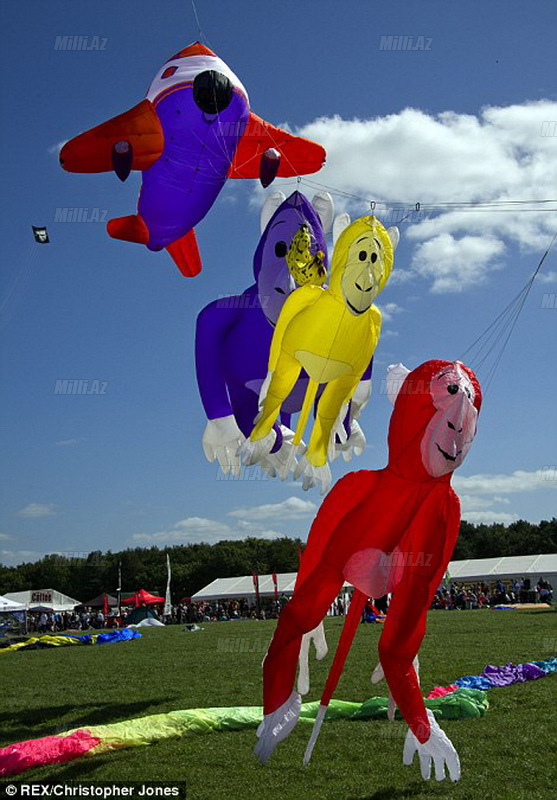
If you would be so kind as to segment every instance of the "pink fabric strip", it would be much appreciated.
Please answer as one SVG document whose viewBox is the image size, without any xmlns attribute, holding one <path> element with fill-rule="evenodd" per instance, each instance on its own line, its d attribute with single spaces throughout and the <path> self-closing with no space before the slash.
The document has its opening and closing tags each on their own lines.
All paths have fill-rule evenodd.
<svg viewBox="0 0 557 800">
<path fill-rule="evenodd" d="M 81 729 L 66 736 L 55 735 L 47 736 L 10 745 L 0 748 L 0 776 L 14 775 L 34 767 L 70 761 L 79 757 L 99 744 L 101 740 L 97 737 L 92 736 L 89 731 Z"/>
<path fill-rule="evenodd" d="M 445 687 L 437 686 L 428 694 L 426 699 L 440 697 L 453 692 L 459 688 L 457 684 L 452 684 Z"/>
</svg>

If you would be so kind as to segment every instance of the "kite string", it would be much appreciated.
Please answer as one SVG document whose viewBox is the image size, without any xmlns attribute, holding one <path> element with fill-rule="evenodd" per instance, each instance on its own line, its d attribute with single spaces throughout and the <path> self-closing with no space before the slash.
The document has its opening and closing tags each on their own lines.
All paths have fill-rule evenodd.
<svg viewBox="0 0 557 800">
<path fill-rule="evenodd" d="M 336 188 L 330 185 L 303 177 L 302 182 L 310 188 L 320 188 L 350 200 L 357 201 L 367 205 L 372 204 L 379 208 L 402 212 L 409 210 L 401 219 L 397 220 L 396 224 L 401 223 L 416 213 L 438 210 L 479 211 L 488 210 L 492 212 L 499 212 L 530 211 L 534 212 L 549 211 L 557 210 L 553 208 L 544 209 L 539 206 L 557 203 L 557 199 L 523 200 L 503 200 L 487 202 L 467 201 L 456 201 L 432 203 L 398 201 L 388 202 L 374 201 L 369 198 Z M 525 205 L 533 205 L 537 207 L 525 209 Z"/>
<path fill-rule="evenodd" d="M 199 40 L 204 44 L 207 42 L 202 29 L 194 0 L 191 0 L 192 9 L 196 22 L 198 29 Z"/>
<path fill-rule="evenodd" d="M 16 272 L 4 295 L 0 299 L 0 328 L 3 328 L 11 322 L 13 317 L 27 290 L 27 285 L 32 277 L 35 265 L 39 257 L 38 250 L 41 245 L 30 243 L 27 249 L 26 254 L 19 268 Z"/>
<path fill-rule="evenodd" d="M 477 366 L 481 368 L 487 362 L 489 357 L 496 349 L 503 338 L 503 341 L 486 376 L 485 389 L 489 388 L 527 299 L 536 278 L 546 258 L 557 239 L 556 231 L 532 275 L 511 301 L 489 326 L 485 329 L 463 353 L 463 357 L 473 351 L 474 347 L 478 346 L 475 358 L 479 360 Z M 480 360 L 479 357 L 486 347 L 487 350 Z"/>
</svg>

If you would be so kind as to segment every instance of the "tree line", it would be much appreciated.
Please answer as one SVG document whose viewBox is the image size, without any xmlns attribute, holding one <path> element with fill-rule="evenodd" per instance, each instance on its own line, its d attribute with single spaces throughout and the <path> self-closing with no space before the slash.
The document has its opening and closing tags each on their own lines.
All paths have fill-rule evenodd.
<svg viewBox="0 0 557 800">
<path fill-rule="evenodd" d="M 53 588 L 85 603 L 102 592 L 116 594 L 120 568 L 123 597 L 141 588 L 164 597 L 166 586 L 166 553 L 170 556 L 172 572 L 171 591 L 173 603 L 192 595 L 217 578 L 233 577 L 245 575 L 296 572 L 303 544 L 301 539 L 285 537 L 270 540 L 251 537 L 243 540 L 225 540 L 214 544 L 202 543 L 175 546 L 162 549 L 157 547 L 128 549 L 120 552 L 93 551 L 85 558 L 75 558 L 69 555 L 52 554 L 32 563 L 24 563 L 14 567 L 0 566 L 0 594 L 29 589 Z M 509 524 L 474 524 L 462 521 L 459 539 L 452 557 L 455 560 L 557 552 L 557 518 L 535 524 L 520 520 Z"/>
</svg>

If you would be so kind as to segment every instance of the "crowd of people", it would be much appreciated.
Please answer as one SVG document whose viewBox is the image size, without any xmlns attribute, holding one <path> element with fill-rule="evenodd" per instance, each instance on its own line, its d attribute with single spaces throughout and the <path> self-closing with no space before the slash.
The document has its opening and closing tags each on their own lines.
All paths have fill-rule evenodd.
<svg viewBox="0 0 557 800">
<path fill-rule="evenodd" d="M 185 602 L 174 608 L 170 622 L 185 623 L 192 623 L 233 620 L 238 619 L 270 619 L 278 617 L 282 608 L 288 601 L 288 597 L 284 594 L 276 599 L 264 598 L 258 605 L 245 599 L 236 599 L 232 600 L 222 599 L 217 601 Z"/>
<path fill-rule="evenodd" d="M 490 587 L 485 581 L 470 584 L 458 583 L 453 581 L 439 587 L 432 602 L 431 609 L 457 610 L 478 609 L 500 605 L 531 602 L 552 602 L 553 588 L 547 581 L 540 577 L 535 587 L 531 587 L 531 581 L 528 577 L 504 583 L 501 579 Z M 259 604 L 242 599 L 194 602 L 186 599 L 180 603 L 172 606 L 170 614 L 164 614 L 163 605 L 150 605 L 149 609 L 155 617 L 167 624 L 186 624 L 243 619 L 270 619 L 278 617 L 289 598 L 284 594 L 276 599 L 263 598 Z M 100 609 L 79 607 L 73 611 L 54 612 L 44 610 L 27 613 L 27 627 L 29 633 L 47 634 L 70 630 L 88 631 L 108 628 L 125 627 L 130 621 L 131 607 L 122 609 L 120 615 L 115 607 L 106 614 Z M 330 609 L 331 616 L 343 616 L 345 612 L 345 601 L 339 596 Z M 387 611 L 388 601 L 386 597 L 373 600 L 375 606 L 383 612 Z"/>
<path fill-rule="evenodd" d="M 101 610 L 89 609 L 70 611 L 49 611 L 43 610 L 27 612 L 27 628 L 29 633 L 50 634 L 68 630 L 80 630 L 101 629 L 107 626 L 107 619 Z"/>
<path fill-rule="evenodd" d="M 152 604 L 148 606 L 150 612 L 157 619 L 167 624 L 188 624 L 239 619 L 265 619 L 278 617 L 281 609 L 289 599 L 283 595 L 275 601 L 266 599 L 258 606 L 246 599 L 234 600 L 223 599 L 215 602 L 198 602 L 184 601 L 171 607 L 171 614 L 164 614 L 163 605 Z M 106 615 L 101 608 L 79 607 L 75 610 L 58 612 L 43 610 L 27 612 L 27 627 L 29 633 L 50 634 L 69 630 L 88 631 L 109 628 L 124 627 L 132 622 L 133 607 L 122 608 L 120 615 L 117 608 L 111 608 Z"/>
<path fill-rule="evenodd" d="M 500 605 L 509 605 L 532 602 L 551 603 L 552 599 L 552 586 L 540 576 L 537 585 L 532 587 L 530 578 L 523 578 L 505 583 L 499 579 L 491 589 L 486 582 L 470 584 L 452 582 L 447 586 L 440 587 L 437 591 L 432 603 L 432 609 L 458 610 L 475 609 Z"/>
</svg>

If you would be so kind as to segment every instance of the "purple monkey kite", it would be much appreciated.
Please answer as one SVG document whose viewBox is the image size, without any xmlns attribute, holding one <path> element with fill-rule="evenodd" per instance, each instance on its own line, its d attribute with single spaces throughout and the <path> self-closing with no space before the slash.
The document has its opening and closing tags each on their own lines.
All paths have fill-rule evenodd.
<svg viewBox="0 0 557 800">
<path fill-rule="evenodd" d="M 209 461 L 217 460 L 224 473 L 240 474 L 240 459 L 236 454 L 239 447 L 251 431 L 258 412 L 259 393 L 267 373 L 269 350 L 275 324 L 285 299 L 297 287 L 287 267 L 285 257 L 293 239 L 303 225 L 307 226 L 311 239 L 311 253 L 315 256 L 320 249 L 326 256 L 325 233 L 331 225 L 333 216 L 332 199 L 325 193 L 316 194 L 311 204 L 304 195 L 296 191 L 286 200 L 281 192 L 272 193 L 263 207 L 261 217 L 262 235 L 254 255 L 254 283 L 241 294 L 213 301 L 201 311 L 197 319 L 196 340 L 196 367 L 199 390 L 208 421 L 203 437 L 203 448 Z M 290 429 L 290 414 L 300 411 L 308 377 L 303 373 L 284 406 L 279 423 L 275 427 L 277 437 L 272 451 L 262 463 L 262 467 L 272 477 L 281 472 L 288 460 L 293 433 Z M 348 458 L 351 447 L 358 453 L 360 443 L 353 409 L 352 437 L 338 446 Z M 370 384 L 371 364 L 362 382 L 364 388 Z"/>
<path fill-rule="evenodd" d="M 253 266 L 255 282 L 240 295 L 217 299 L 204 308 L 198 316 L 196 334 L 196 367 L 199 390 L 208 421 L 203 440 L 205 454 L 210 461 L 217 459 L 225 474 L 239 472 L 240 460 L 235 451 L 250 433 L 258 410 L 259 391 L 267 374 L 269 350 L 275 324 L 285 299 L 297 287 L 287 267 L 285 258 L 293 238 L 304 223 L 310 231 L 312 255 L 321 250 L 326 255 L 325 235 L 322 221 L 307 198 L 297 190 L 287 200 L 282 192 L 275 192 L 266 200 L 261 213 L 262 235 L 254 255 Z M 286 411 L 281 417 L 281 425 L 276 425 L 277 440 L 265 468 L 274 475 L 273 463 L 284 444 L 287 450 L 289 414 L 299 410 L 303 396 L 303 385 L 301 391 L 295 388 Z M 330 226 L 333 214 L 332 201 L 329 195 L 321 194 L 313 198 L 323 214 L 325 224 Z"/>
</svg>

